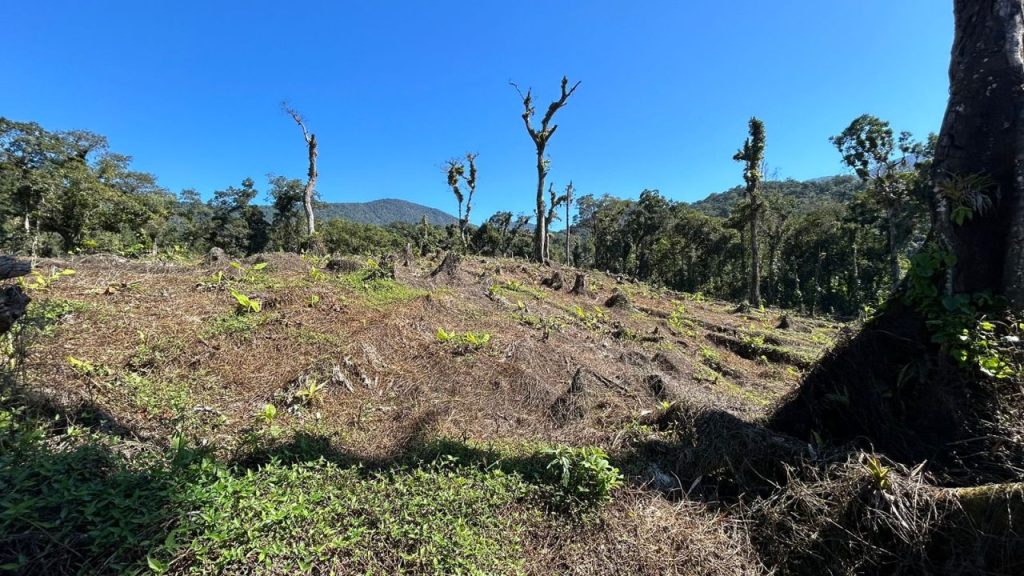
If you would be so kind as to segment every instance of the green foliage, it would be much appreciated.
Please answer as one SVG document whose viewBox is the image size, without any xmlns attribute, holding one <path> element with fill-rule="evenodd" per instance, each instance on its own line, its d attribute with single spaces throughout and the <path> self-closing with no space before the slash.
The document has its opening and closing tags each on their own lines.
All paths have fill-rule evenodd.
<svg viewBox="0 0 1024 576">
<path fill-rule="evenodd" d="M 236 290 L 232 289 L 231 294 L 236 302 L 236 313 L 240 314 L 259 313 L 262 308 L 261 302 L 258 299 L 252 298 L 245 294 Z"/>
<path fill-rule="evenodd" d="M 541 454 L 550 459 L 546 469 L 549 479 L 558 489 L 558 497 L 561 502 L 574 508 L 578 507 L 584 509 L 593 508 L 610 500 L 612 491 L 623 483 L 619 470 L 610 464 L 606 453 L 598 447 L 575 448 L 560 446 L 542 450 Z"/>
<path fill-rule="evenodd" d="M 904 300 L 924 316 L 932 336 L 932 341 L 945 347 L 953 359 L 962 367 L 973 369 L 988 377 L 1000 380 L 1009 379 L 1019 374 L 1021 369 L 1016 358 L 1020 339 L 1021 326 L 1006 309 L 1005 303 L 986 292 L 970 294 L 943 294 L 939 287 L 944 286 L 946 274 L 957 262 L 955 255 L 930 244 L 912 258 Z"/>
<path fill-rule="evenodd" d="M 372 282 L 382 280 L 395 280 L 395 275 L 394 262 L 390 261 L 381 261 L 371 258 L 366 261 L 363 272 L 363 278 L 364 282 Z"/>
<path fill-rule="evenodd" d="M 682 332 L 690 332 L 695 326 L 695 322 L 691 319 L 687 317 L 686 309 L 684 304 L 679 303 L 674 308 L 667 321 L 670 326 L 676 330 Z"/>
<path fill-rule="evenodd" d="M 437 341 L 450 347 L 457 354 L 464 354 L 482 349 L 490 343 L 492 338 L 490 333 L 484 332 L 475 332 L 469 331 L 461 333 L 454 331 L 447 331 L 439 327 L 435 335 Z"/>
<path fill-rule="evenodd" d="M 208 326 L 201 332 L 201 337 L 206 338 L 214 337 L 222 335 L 237 336 L 251 336 L 258 327 L 268 321 L 268 317 L 264 314 L 250 313 L 232 313 L 213 318 L 208 322 Z"/>
<path fill-rule="evenodd" d="M 232 261 L 229 266 L 238 272 L 241 282 L 254 285 L 264 283 L 267 279 L 265 272 L 268 262 L 260 262 L 248 267 L 238 261 Z"/>
<path fill-rule="evenodd" d="M 37 270 L 32 272 L 29 276 L 20 278 L 18 280 L 19 285 L 26 289 L 42 292 L 48 291 L 57 281 L 64 277 L 76 275 L 76 271 L 69 268 L 58 270 L 54 269 L 47 275 Z"/>
<path fill-rule="evenodd" d="M 362 296 L 366 303 L 372 307 L 379 308 L 428 296 L 429 292 L 425 290 L 413 288 L 409 286 L 391 278 L 381 278 L 368 280 L 366 277 L 368 273 L 372 275 L 377 273 L 365 270 L 353 272 L 340 278 L 341 283 Z"/>
<path fill-rule="evenodd" d="M 590 311 L 578 305 L 574 305 L 573 310 L 574 317 L 585 327 L 592 330 L 597 329 L 605 322 L 606 318 L 604 310 L 597 306 L 593 306 Z"/>
</svg>

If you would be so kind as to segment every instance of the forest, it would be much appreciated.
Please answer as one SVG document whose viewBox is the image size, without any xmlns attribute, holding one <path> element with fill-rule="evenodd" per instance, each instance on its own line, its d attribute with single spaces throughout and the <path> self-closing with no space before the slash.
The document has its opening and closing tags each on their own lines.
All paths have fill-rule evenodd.
<svg viewBox="0 0 1024 576">
<path fill-rule="evenodd" d="M 500 210 L 476 226 L 463 217 L 463 225 L 396 222 L 382 226 L 355 223 L 328 217 L 312 238 L 306 234 L 303 181 L 271 176 L 262 191 L 251 177 L 217 192 L 205 202 L 194 189 L 174 194 L 160 187 L 154 175 L 132 171 L 129 157 L 109 150 L 105 137 L 84 131 L 52 132 L 34 123 L 0 119 L 0 193 L 3 221 L 0 243 L 6 253 L 47 257 L 65 254 L 111 253 L 127 257 L 155 256 L 194 257 L 217 247 L 239 257 L 270 251 L 300 252 L 315 245 L 326 254 L 378 256 L 410 246 L 421 255 L 451 250 L 486 256 L 530 258 L 534 227 L 532 217 Z M 905 141 L 899 147 L 887 122 L 868 116 L 855 120 L 842 140 L 858 147 L 866 161 L 849 165 L 863 175 L 826 178 L 814 182 L 768 181 L 758 186 L 759 218 L 757 232 L 765 249 L 756 255 L 766 304 L 841 317 L 855 317 L 884 300 L 893 281 L 893 269 L 883 264 L 894 253 L 902 277 L 911 256 L 921 245 L 928 228 L 926 201 L 930 147 Z M 691 205 L 667 199 L 656 190 L 643 190 L 636 201 L 589 193 L 572 199 L 572 206 L 552 189 L 543 219 L 564 220 L 559 211 L 572 215 L 567 243 L 565 230 L 551 233 L 551 262 L 602 270 L 677 290 L 740 301 L 748 298 L 751 261 L 749 241 L 751 202 L 745 188 L 734 189 Z M 879 138 L 877 144 L 856 143 L 856 139 Z M 888 235 L 890 218 L 895 229 L 891 244 Z M 460 179 L 453 186 L 457 196 Z"/>
<path fill-rule="evenodd" d="M 529 214 L 504 209 L 482 219 L 473 211 L 486 189 L 487 158 L 473 151 L 442 161 L 435 175 L 455 217 L 403 201 L 347 206 L 363 222 L 337 217 L 344 207 L 321 200 L 322 141 L 311 121 L 285 102 L 279 108 L 306 176 L 245 177 L 211 193 L 169 190 L 93 131 L 50 129 L 28 119 L 0 119 L 0 572 L 15 574 L 786 574 L 1022 574 L 1024 567 L 1024 102 L 1024 0 L 955 0 L 948 107 L 936 134 L 914 134 L 869 113 L 852 118 L 827 139 L 847 173 L 804 181 L 778 177 L 771 126 L 755 115 L 735 137 L 735 186 L 689 204 L 648 188 L 629 199 L 552 182 L 562 110 L 587 97 L 587 85 L 562 76 L 556 98 L 539 104 L 533 90 L 510 81 L 508 113 L 530 147 Z"/>
</svg>

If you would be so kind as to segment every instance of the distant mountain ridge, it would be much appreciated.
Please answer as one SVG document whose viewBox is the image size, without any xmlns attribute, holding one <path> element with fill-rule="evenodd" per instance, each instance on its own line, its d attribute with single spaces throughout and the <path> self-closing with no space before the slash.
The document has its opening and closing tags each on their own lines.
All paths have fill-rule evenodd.
<svg viewBox="0 0 1024 576">
<path fill-rule="evenodd" d="M 439 225 L 457 224 L 457 218 L 441 210 L 412 202 L 398 199 L 380 199 L 367 202 L 331 202 L 319 204 L 314 211 L 317 219 L 324 222 L 340 218 L 357 223 L 366 224 L 385 225 L 396 222 L 409 223 L 419 223 L 425 214 L 428 224 Z M 269 206 L 260 206 L 269 222 L 273 217 L 273 209 Z"/>
<path fill-rule="evenodd" d="M 855 193 L 861 189 L 862 184 L 857 177 L 850 175 L 836 175 L 801 181 L 791 179 L 779 181 L 768 181 L 763 184 L 765 192 L 778 192 L 794 199 L 796 212 L 805 212 L 828 202 L 844 203 L 850 201 Z M 732 209 L 744 197 L 744 187 L 737 186 L 726 191 L 712 194 L 701 200 L 691 203 L 692 207 L 709 215 L 721 217 L 728 217 Z"/>
</svg>

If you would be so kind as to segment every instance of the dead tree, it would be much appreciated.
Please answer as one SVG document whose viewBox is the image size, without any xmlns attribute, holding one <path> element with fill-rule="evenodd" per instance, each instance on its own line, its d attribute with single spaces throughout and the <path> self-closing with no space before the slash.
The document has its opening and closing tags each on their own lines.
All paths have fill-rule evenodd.
<svg viewBox="0 0 1024 576">
<path fill-rule="evenodd" d="M 448 160 L 445 166 L 448 184 L 451 188 L 458 203 L 458 221 L 460 241 L 465 249 L 468 243 L 466 228 L 469 222 L 473 197 L 475 193 L 477 178 L 477 170 L 475 164 L 475 159 L 479 155 L 476 153 L 466 153 L 464 162 L 460 159 L 454 159 Z M 460 181 L 465 184 L 468 193 L 464 195 L 460 187 Z M 462 208 L 465 200 L 465 214 Z M 466 166 L 468 162 L 468 176 Z"/>
<path fill-rule="evenodd" d="M 0 334 L 6 333 L 18 319 L 23 316 L 30 299 L 18 286 L 8 286 L 0 290 Z M 4 256 L 0 256 L 0 281 L 27 275 L 31 270 L 31 263 Z"/>
<path fill-rule="evenodd" d="M 544 250 L 545 250 L 544 259 L 546 261 L 550 259 L 550 231 L 552 223 L 559 218 L 557 211 L 562 204 L 567 202 L 567 197 L 565 194 L 561 195 L 556 195 L 552 183 L 548 189 L 550 200 L 545 219 L 545 229 L 549 239 L 545 241 Z"/>
<path fill-rule="evenodd" d="M 570 213 L 575 190 L 572 181 L 570 181 L 566 188 L 564 196 L 566 232 L 565 243 L 565 259 L 566 265 L 572 266 L 570 247 L 571 224 Z"/>
<path fill-rule="evenodd" d="M 547 231 L 545 213 L 544 184 L 549 168 L 549 162 L 545 157 L 546 145 L 559 126 L 550 124 L 556 112 L 565 105 L 581 82 L 577 82 L 569 88 L 567 77 L 563 77 L 561 83 L 561 94 L 559 99 L 551 103 L 541 121 L 540 129 L 535 129 L 531 122 L 532 118 L 535 113 L 532 97 L 532 89 L 528 89 L 524 95 L 515 83 L 510 82 L 520 95 L 524 108 L 522 117 L 527 130 L 536 147 L 537 188 L 536 193 L 536 212 L 537 224 L 534 236 L 534 259 L 539 262 L 544 262 L 548 253 L 547 248 Z"/>
<path fill-rule="evenodd" d="M 315 224 L 313 208 L 313 200 L 318 176 L 317 165 L 318 147 L 316 135 L 308 131 L 301 115 L 286 103 L 282 103 L 282 108 L 296 123 L 301 129 L 307 145 L 308 155 L 308 167 L 307 182 L 304 189 L 303 199 L 307 225 L 307 235 L 312 236 L 315 231 Z"/>
</svg>

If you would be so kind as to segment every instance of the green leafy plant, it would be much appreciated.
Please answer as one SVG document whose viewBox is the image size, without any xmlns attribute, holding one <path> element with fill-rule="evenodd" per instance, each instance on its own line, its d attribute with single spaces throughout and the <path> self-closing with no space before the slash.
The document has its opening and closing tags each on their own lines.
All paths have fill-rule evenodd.
<svg viewBox="0 0 1024 576">
<path fill-rule="evenodd" d="M 259 313 L 262 308 L 261 302 L 257 299 L 251 298 L 247 295 L 236 290 L 231 290 L 231 294 L 236 302 L 236 312 L 240 314 L 255 313 Z"/>
<path fill-rule="evenodd" d="M 600 448 L 593 447 L 575 448 L 560 446 L 543 450 L 541 454 L 550 459 L 546 467 L 546 472 L 550 481 L 557 487 L 559 497 L 563 503 L 573 507 L 592 508 L 610 500 L 612 491 L 622 485 L 622 477 L 618 469 L 609 463 L 607 454 Z"/>
<path fill-rule="evenodd" d="M 19 285 L 23 288 L 44 292 L 49 290 L 59 279 L 66 277 L 76 275 L 76 270 L 68 268 L 57 270 L 55 267 L 48 275 L 38 271 L 34 271 L 31 275 L 19 279 Z"/>
<path fill-rule="evenodd" d="M 881 491 L 887 491 L 891 486 L 891 481 L 889 477 L 891 470 L 890 468 L 882 464 L 880 460 L 874 455 L 870 455 L 865 458 L 865 465 L 871 477 L 876 488 Z"/>
<path fill-rule="evenodd" d="M 448 331 L 439 327 L 436 333 L 435 337 L 438 342 L 450 346 L 458 354 L 463 354 L 481 349 L 490 343 L 492 337 L 490 333 L 469 331 L 461 333 L 454 331 Z"/>
<path fill-rule="evenodd" d="M 579 305 L 575 305 L 573 309 L 573 313 L 576 319 L 588 329 L 596 329 L 604 322 L 606 317 L 604 311 L 600 308 L 594 305 L 590 311 L 588 311 Z"/>
<path fill-rule="evenodd" d="M 261 262 L 254 264 L 249 268 L 237 261 L 232 261 L 229 266 L 239 272 L 241 282 L 255 284 L 265 280 L 265 275 L 263 272 L 268 266 L 268 262 Z"/>
<path fill-rule="evenodd" d="M 684 332 L 694 328 L 695 324 L 693 320 L 687 317 L 686 307 L 682 303 L 678 303 L 673 310 L 667 321 L 669 325 L 677 331 Z"/>
<path fill-rule="evenodd" d="M 375 259 L 371 258 L 366 261 L 363 271 L 363 280 L 367 282 L 371 282 L 379 280 L 393 280 L 395 276 L 394 262 L 381 262 Z"/>
</svg>

